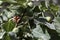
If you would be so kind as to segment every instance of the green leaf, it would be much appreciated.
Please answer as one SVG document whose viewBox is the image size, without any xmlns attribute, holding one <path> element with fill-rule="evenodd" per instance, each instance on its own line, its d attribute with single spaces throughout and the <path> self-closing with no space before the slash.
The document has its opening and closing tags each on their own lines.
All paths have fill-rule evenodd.
<svg viewBox="0 0 60 40">
<path fill-rule="evenodd" d="M 54 24 L 57 32 L 60 33 L 60 17 L 56 17 L 54 21 Z"/>
<path fill-rule="evenodd" d="M 20 4 L 22 4 L 26 2 L 26 0 L 15 0 Z"/>
<path fill-rule="evenodd" d="M 0 1 L 12 3 L 18 3 L 14 0 L 2 0 Z"/>
<path fill-rule="evenodd" d="M 50 38 L 50 37 L 46 31 L 46 35 L 44 32 L 43 34 L 43 31 L 40 25 L 36 25 L 38 26 L 34 29 L 33 29 L 32 33 L 35 38 L 39 38 L 41 40 L 41 39 L 45 40 L 49 40 Z"/>
<path fill-rule="evenodd" d="M 4 30 L 8 32 L 11 31 L 13 31 L 11 30 L 15 27 L 15 23 L 11 21 L 9 21 L 4 24 L 3 25 Z"/>
<path fill-rule="evenodd" d="M 4 40 L 11 40 L 10 36 L 6 33 L 4 37 Z"/>
<path fill-rule="evenodd" d="M 59 9 L 58 5 L 55 5 L 51 4 L 50 7 L 51 10 L 55 12 L 57 12 Z"/>
</svg>

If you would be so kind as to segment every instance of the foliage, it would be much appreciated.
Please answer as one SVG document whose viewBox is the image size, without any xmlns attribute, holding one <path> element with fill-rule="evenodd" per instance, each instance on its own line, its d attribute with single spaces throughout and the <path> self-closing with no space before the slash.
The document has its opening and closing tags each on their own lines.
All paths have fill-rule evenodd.
<svg viewBox="0 0 60 40">
<path fill-rule="evenodd" d="M 55 1 L 47 0 L 42 0 L 44 1 L 40 0 L 0 0 L 0 39 L 3 40 L 60 40 L 60 25 L 59 27 L 60 21 L 60 14 L 59 9 L 60 11 L 59 7 L 60 6 L 56 4 L 59 4 L 54 2 Z"/>
</svg>

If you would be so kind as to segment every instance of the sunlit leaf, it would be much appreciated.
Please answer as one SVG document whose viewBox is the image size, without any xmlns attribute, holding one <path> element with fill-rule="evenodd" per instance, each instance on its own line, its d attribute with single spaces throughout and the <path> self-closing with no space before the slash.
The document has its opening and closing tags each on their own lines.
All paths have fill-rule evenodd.
<svg viewBox="0 0 60 40">
<path fill-rule="evenodd" d="M 13 31 L 11 30 L 15 27 L 15 23 L 13 21 L 9 21 L 4 24 L 3 25 L 4 30 L 8 32 L 11 31 Z"/>
</svg>

